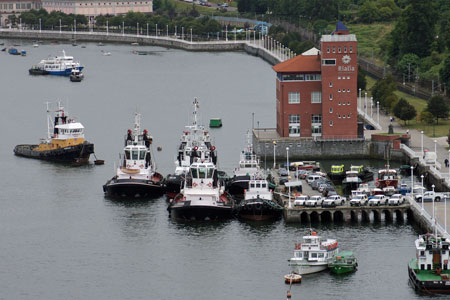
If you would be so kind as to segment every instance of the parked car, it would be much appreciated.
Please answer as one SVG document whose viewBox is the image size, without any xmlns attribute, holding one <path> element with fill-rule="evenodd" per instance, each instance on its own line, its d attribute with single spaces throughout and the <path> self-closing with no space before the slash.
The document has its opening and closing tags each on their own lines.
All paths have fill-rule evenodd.
<svg viewBox="0 0 450 300">
<path fill-rule="evenodd" d="M 337 195 L 337 193 L 334 188 L 334 187 L 330 185 L 328 186 L 323 190 L 322 195 L 322 196 L 327 197 L 333 195 Z"/>
<path fill-rule="evenodd" d="M 323 202 L 323 198 L 322 196 L 314 195 L 316 196 L 311 196 L 310 199 L 309 199 L 305 202 L 305 206 L 310 207 L 312 207 L 321 206 Z"/>
<path fill-rule="evenodd" d="M 296 196 L 296 197 L 294 201 L 294 206 L 304 206 L 306 201 L 309 199 L 309 196 L 305 195 L 300 195 Z"/>
<path fill-rule="evenodd" d="M 369 206 L 373 206 L 386 205 L 388 204 L 388 197 L 384 195 L 380 195 L 374 195 L 369 201 Z"/>
<path fill-rule="evenodd" d="M 401 194 L 395 194 L 391 196 L 388 201 L 388 205 L 399 205 L 404 204 L 405 200 L 405 197 Z"/>
<path fill-rule="evenodd" d="M 325 188 L 329 186 L 327 183 L 323 183 L 319 185 L 319 186 L 318 190 L 321 194 Z"/>
<path fill-rule="evenodd" d="M 333 195 L 328 197 L 323 201 L 322 206 L 323 207 L 330 207 L 341 206 L 345 204 L 345 197 L 343 197 L 339 195 Z"/>
<path fill-rule="evenodd" d="M 350 201 L 350 206 L 360 206 L 367 205 L 369 200 L 366 194 L 359 194 L 357 195 L 353 195 L 351 200 Z"/>
<path fill-rule="evenodd" d="M 228 3 L 224 3 L 219 6 L 226 8 L 229 7 Z"/>
<path fill-rule="evenodd" d="M 287 169 L 285 168 L 280 168 L 278 171 L 278 175 L 281 177 L 287 177 L 289 175 Z"/>
<path fill-rule="evenodd" d="M 423 194 L 423 201 L 426 202 L 428 201 L 429 202 L 435 201 L 440 202 L 443 198 L 444 200 L 444 193 L 440 193 L 431 191 L 428 191 Z M 422 194 L 418 194 L 420 195 L 416 195 L 415 197 L 417 201 L 421 201 L 422 199 Z"/>
<path fill-rule="evenodd" d="M 307 170 L 298 170 L 297 173 L 297 177 L 300 179 L 304 179 L 309 175 L 311 174 L 311 171 Z"/>
<path fill-rule="evenodd" d="M 315 174 L 312 174 L 308 175 L 306 180 L 309 185 L 310 185 L 316 180 L 320 178 L 322 178 L 322 176 Z"/>
</svg>

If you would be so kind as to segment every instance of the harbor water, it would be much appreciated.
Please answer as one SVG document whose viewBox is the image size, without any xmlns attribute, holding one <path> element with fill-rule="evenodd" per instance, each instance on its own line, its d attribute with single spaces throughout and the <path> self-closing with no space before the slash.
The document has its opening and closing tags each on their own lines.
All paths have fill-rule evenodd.
<svg viewBox="0 0 450 300">
<path fill-rule="evenodd" d="M 31 41 L 5 41 L 22 44 L 16 48 L 28 50 L 25 57 L 0 53 L 0 79 L 2 107 L 0 111 L 1 138 L 0 159 L 2 168 L 0 202 L 0 299 L 44 299 L 49 300 L 72 299 L 285 299 L 288 288 L 282 277 L 290 271 L 287 261 L 293 254 L 294 246 L 311 227 L 324 237 L 338 239 L 341 250 L 353 250 L 358 259 L 359 269 L 356 273 L 343 276 L 335 276 L 327 272 L 304 276 L 302 284 L 292 287 L 292 299 L 423 299 L 408 284 L 407 263 L 415 254 L 414 241 L 419 231 L 408 222 L 335 224 L 286 224 L 281 220 L 269 223 L 251 223 L 234 220 L 210 223 L 179 223 L 168 218 L 166 198 L 129 201 L 104 199 L 102 186 L 113 174 L 126 130 L 133 125 L 133 115 L 136 110 L 142 114 L 142 125 L 153 137 L 155 146 L 161 146 L 163 151 L 154 153 L 159 170 L 164 176 L 173 171 L 176 149 L 183 129 L 190 121 L 193 97 L 199 98 L 201 122 L 208 125 L 210 118 L 222 118 L 224 127 L 210 130 L 219 155 L 219 167 L 230 173 L 237 164 L 240 152 L 246 143 L 246 132 L 253 127 L 275 127 L 275 75 L 268 63 L 244 53 L 195 53 L 155 47 L 138 47 L 150 55 L 136 55 L 131 52 L 138 46 L 86 44 L 86 48 L 64 44 L 53 45 L 48 43 L 33 49 Z M 107 162 L 102 166 L 72 167 L 13 156 L 15 144 L 36 143 L 47 134 L 46 102 L 63 101 L 71 116 L 83 123 L 87 140 L 94 142 L 97 157 Z M 63 49 L 85 65 L 85 79 L 80 83 L 71 83 L 67 77 L 30 76 L 27 69 L 49 55 L 60 55 Z M 101 50 L 111 52 L 111 56 L 103 56 Z"/>
</svg>

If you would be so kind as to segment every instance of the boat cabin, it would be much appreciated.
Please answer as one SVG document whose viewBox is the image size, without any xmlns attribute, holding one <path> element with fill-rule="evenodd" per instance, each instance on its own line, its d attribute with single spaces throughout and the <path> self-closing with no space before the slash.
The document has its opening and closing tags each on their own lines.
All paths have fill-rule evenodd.
<svg viewBox="0 0 450 300">
<path fill-rule="evenodd" d="M 147 147 L 143 145 L 129 145 L 124 148 L 123 168 L 130 169 L 139 169 L 148 168 L 151 164 L 151 160 L 150 153 Z"/>
<path fill-rule="evenodd" d="M 75 122 L 77 123 L 70 123 L 58 125 L 55 126 L 54 134 L 54 138 L 62 140 L 84 138 L 84 127 L 81 123 Z"/>
<path fill-rule="evenodd" d="M 272 194 L 269 188 L 269 184 L 268 184 L 267 180 L 257 179 L 251 179 L 249 182 L 249 186 L 248 190 L 245 191 L 245 199 L 260 198 L 270 200 L 272 199 Z"/>
<path fill-rule="evenodd" d="M 217 187 L 218 178 L 217 175 L 215 164 L 208 162 L 204 163 L 195 163 L 190 166 L 189 173 L 186 179 L 187 183 L 187 187 L 191 187 L 194 188 L 198 187 L 203 188 L 207 186 L 209 188 L 213 187 Z"/>
<path fill-rule="evenodd" d="M 352 165 L 350 169 L 350 171 L 353 171 L 357 173 L 358 174 L 363 172 L 364 167 L 362 165 L 358 166 L 354 166 Z"/>
<path fill-rule="evenodd" d="M 340 174 L 344 172 L 344 165 L 333 165 L 331 168 L 331 173 L 334 174 Z"/>
<path fill-rule="evenodd" d="M 425 234 L 427 235 L 422 235 L 415 241 L 416 249 L 417 262 L 419 270 L 449 270 L 449 264 L 448 266 L 450 256 L 449 254 L 450 240 L 440 236 L 436 236 L 431 234 Z"/>
</svg>

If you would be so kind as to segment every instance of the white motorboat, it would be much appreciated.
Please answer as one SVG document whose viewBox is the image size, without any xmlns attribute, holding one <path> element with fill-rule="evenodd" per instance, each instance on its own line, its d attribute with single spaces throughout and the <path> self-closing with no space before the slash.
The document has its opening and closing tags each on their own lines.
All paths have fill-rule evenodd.
<svg viewBox="0 0 450 300">
<path fill-rule="evenodd" d="M 338 242 L 334 239 L 328 239 L 324 240 L 314 232 L 309 235 L 303 236 L 303 242 L 295 244 L 294 256 L 289 261 L 289 265 L 292 269 L 292 272 L 301 275 L 319 272 L 327 269 L 328 263 L 338 251 Z"/>
<path fill-rule="evenodd" d="M 63 49 L 63 55 L 41 60 L 38 66 L 47 72 L 51 75 L 70 76 L 74 68 L 80 71 L 84 68 L 79 62 L 74 61 L 73 56 L 67 56 Z"/>
</svg>

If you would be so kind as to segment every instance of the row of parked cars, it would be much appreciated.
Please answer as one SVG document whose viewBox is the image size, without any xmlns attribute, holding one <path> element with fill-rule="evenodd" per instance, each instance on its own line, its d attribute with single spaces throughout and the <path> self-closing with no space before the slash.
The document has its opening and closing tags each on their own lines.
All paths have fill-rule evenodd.
<svg viewBox="0 0 450 300">
<path fill-rule="evenodd" d="M 361 193 L 359 194 L 353 195 L 350 201 L 350 205 L 353 206 L 374 206 L 387 205 L 392 206 L 397 205 L 401 205 L 405 203 L 405 197 L 401 194 L 395 194 L 391 196 L 381 195 L 381 194 L 368 197 L 366 193 Z"/>
</svg>

